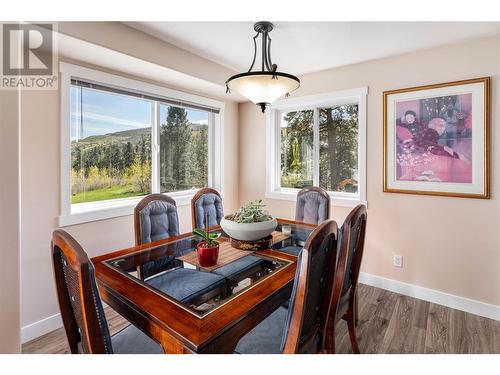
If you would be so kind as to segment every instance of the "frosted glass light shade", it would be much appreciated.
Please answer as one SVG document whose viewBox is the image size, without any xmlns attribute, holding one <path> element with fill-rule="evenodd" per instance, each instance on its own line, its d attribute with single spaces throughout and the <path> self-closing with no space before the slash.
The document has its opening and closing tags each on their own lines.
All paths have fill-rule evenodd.
<svg viewBox="0 0 500 375">
<path fill-rule="evenodd" d="M 255 104 L 270 104 L 272 103 L 281 97 L 297 89 L 300 85 L 299 79 L 294 76 L 284 73 L 277 72 L 273 74 L 272 72 L 252 72 L 250 73 L 244 73 L 236 75 L 230 78 L 227 83 L 228 86 L 231 91 L 238 93 L 252 101 Z"/>
</svg>

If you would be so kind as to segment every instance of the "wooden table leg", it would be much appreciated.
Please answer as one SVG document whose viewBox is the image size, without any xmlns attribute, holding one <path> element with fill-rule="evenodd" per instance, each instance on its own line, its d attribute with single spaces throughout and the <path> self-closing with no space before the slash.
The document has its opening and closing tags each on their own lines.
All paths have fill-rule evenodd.
<svg viewBox="0 0 500 375">
<path fill-rule="evenodd" d="M 165 354 L 193 354 L 193 352 L 187 348 L 179 341 L 166 332 L 162 330 L 159 335 L 160 339 L 160 344 L 162 347 Z"/>
</svg>

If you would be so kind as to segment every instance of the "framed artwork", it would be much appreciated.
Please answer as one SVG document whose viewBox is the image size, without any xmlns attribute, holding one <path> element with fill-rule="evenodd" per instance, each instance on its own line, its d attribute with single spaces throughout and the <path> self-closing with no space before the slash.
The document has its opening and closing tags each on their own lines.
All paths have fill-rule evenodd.
<svg viewBox="0 0 500 375">
<path fill-rule="evenodd" d="M 387 91 L 383 92 L 384 108 L 384 192 L 479 198 L 489 198 L 489 101 L 490 77 Z"/>
</svg>

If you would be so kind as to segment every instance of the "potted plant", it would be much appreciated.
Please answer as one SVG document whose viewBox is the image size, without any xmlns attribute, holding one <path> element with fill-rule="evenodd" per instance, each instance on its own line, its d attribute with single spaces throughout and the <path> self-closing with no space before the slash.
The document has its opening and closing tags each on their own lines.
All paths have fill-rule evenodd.
<svg viewBox="0 0 500 375">
<path fill-rule="evenodd" d="M 261 199 L 253 201 L 238 209 L 234 214 L 225 216 L 221 221 L 220 225 L 222 228 L 231 238 L 242 241 L 256 241 L 261 240 L 269 236 L 274 231 L 277 226 L 277 221 L 268 212 L 264 210 L 265 205 L 263 204 Z"/>
<path fill-rule="evenodd" d="M 203 240 L 197 244 L 197 255 L 200 266 L 205 267 L 211 267 L 217 264 L 218 257 L 219 253 L 219 243 L 217 240 L 221 234 L 219 233 L 211 233 L 208 224 L 208 216 L 206 216 L 205 225 L 206 231 L 200 228 L 194 229 L 192 233 L 202 238 Z"/>
</svg>

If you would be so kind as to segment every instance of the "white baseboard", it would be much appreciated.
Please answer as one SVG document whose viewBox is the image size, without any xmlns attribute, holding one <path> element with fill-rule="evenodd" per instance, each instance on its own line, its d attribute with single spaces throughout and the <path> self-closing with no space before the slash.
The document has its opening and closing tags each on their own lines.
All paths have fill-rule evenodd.
<svg viewBox="0 0 500 375">
<path fill-rule="evenodd" d="M 22 327 L 21 330 L 21 340 L 22 344 L 26 343 L 43 335 L 61 327 L 62 327 L 62 322 L 60 313 L 58 313 L 41 320 Z"/>
<path fill-rule="evenodd" d="M 500 306 L 490 304 L 478 301 L 419 286 L 366 273 L 361 272 L 359 278 L 360 283 L 376 287 L 437 304 L 466 312 L 488 318 L 500 321 Z"/>
<path fill-rule="evenodd" d="M 44 335 L 59 328 L 63 327 L 62 319 L 60 313 L 58 313 L 53 315 L 36 322 L 26 325 L 21 328 L 21 343 L 24 344 L 28 342 Z M 108 306 L 105 302 L 102 302 L 104 309 Z"/>
</svg>

